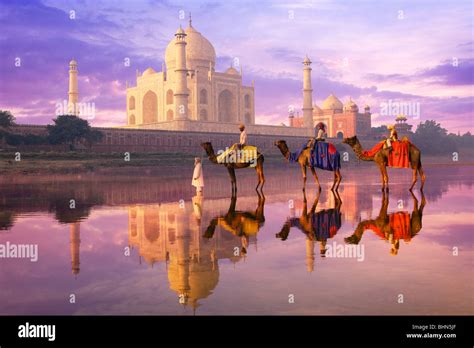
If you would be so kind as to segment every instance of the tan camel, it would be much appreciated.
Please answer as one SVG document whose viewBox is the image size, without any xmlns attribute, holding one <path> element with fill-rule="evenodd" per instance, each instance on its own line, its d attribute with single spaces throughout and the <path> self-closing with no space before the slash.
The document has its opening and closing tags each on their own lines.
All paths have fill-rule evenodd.
<svg viewBox="0 0 474 348">
<path fill-rule="evenodd" d="M 205 142 L 201 144 L 204 149 L 210 161 L 215 164 L 220 164 L 224 165 L 227 169 L 231 180 L 232 188 L 232 196 L 236 195 L 237 189 L 235 170 L 236 169 L 246 168 L 250 167 L 253 163 L 252 161 L 245 163 L 218 163 L 216 155 L 211 142 Z M 256 189 L 258 192 L 259 186 L 262 193 L 265 180 L 263 169 L 264 157 L 260 152 L 257 152 L 257 160 L 255 168 L 258 176 L 258 183 Z"/>
<path fill-rule="evenodd" d="M 389 149 L 381 149 L 373 156 L 367 156 L 362 152 L 364 151 L 356 135 L 352 137 L 346 138 L 341 142 L 349 145 L 353 150 L 359 159 L 365 161 L 374 161 L 379 167 L 382 178 L 382 190 L 386 189 L 388 192 L 388 177 L 387 170 L 389 153 Z M 423 171 L 421 160 L 421 151 L 413 144 L 409 142 L 409 159 L 411 167 L 413 170 L 413 175 L 412 184 L 409 190 L 412 190 L 417 181 L 417 173 L 419 173 L 421 180 L 421 185 L 420 190 L 423 190 L 426 177 Z"/>
<path fill-rule="evenodd" d="M 303 179 L 303 191 L 305 191 L 306 182 L 307 176 L 307 168 L 309 167 L 315 179 L 315 182 L 320 192 L 321 188 L 317 174 L 315 168 L 310 166 L 310 148 L 308 147 L 302 151 L 297 160 L 300 165 L 302 173 Z M 285 140 L 279 140 L 274 143 L 280 150 L 283 156 L 288 159 L 290 155 L 289 149 Z M 331 190 L 338 190 L 339 185 L 342 179 L 339 168 L 334 173 L 334 180 L 332 185 Z"/>
<path fill-rule="evenodd" d="M 399 238 L 396 237 L 395 229 L 401 226 L 396 226 L 398 219 L 390 219 L 390 215 L 399 214 L 401 212 L 390 214 L 387 213 L 389 202 L 389 195 L 383 192 L 382 197 L 382 202 L 379 214 L 376 219 L 370 219 L 362 221 L 359 223 L 355 231 L 351 236 L 344 238 L 345 242 L 349 244 L 358 244 L 362 238 L 363 234 L 366 230 L 371 230 L 373 231 L 386 240 L 390 241 L 392 245 L 391 252 L 392 255 L 397 255 L 399 248 Z M 407 229 L 408 233 L 407 237 L 412 238 L 419 233 L 422 228 L 422 222 L 423 212 L 426 202 L 425 195 L 421 191 L 422 197 L 421 204 L 418 206 L 418 200 L 412 191 L 410 191 L 413 199 L 413 210 L 409 220 L 403 230 Z"/>
</svg>

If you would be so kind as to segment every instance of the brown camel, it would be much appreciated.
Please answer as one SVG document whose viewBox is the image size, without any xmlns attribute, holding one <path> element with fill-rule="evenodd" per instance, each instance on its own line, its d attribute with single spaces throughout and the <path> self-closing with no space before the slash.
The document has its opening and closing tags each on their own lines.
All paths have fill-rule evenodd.
<svg viewBox="0 0 474 348">
<path fill-rule="evenodd" d="M 352 137 L 346 138 L 341 142 L 347 144 L 352 148 L 359 159 L 365 161 L 374 161 L 379 167 L 382 178 L 382 190 L 386 189 L 388 192 L 388 178 L 387 169 L 389 153 L 390 150 L 382 148 L 373 156 L 367 156 L 362 152 L 364 151 L 356 135 Z M 421 185 L 420 190 L 423 190 L 426 177 L 423 171 L 421 161 L 421 151 L 413 144 L 409 142 L 409 159 L 411 167 L 413 170 L 413 175 L 412 184 L 409 190 L 412 190 L 417 181 L 417 173 L 419 173 L 421 180 Z"/>
<path fill-rule="evenodd" d="M 218 163 L 217 158 L 212 145 L 210 142 L 205 142 L 200 145 L 204 148 L 210 161 L 215 164 L 223 164 L 227 169 L 231 180 L 232 188 L 232 196 L 236 195 L 237 189 L 235 170 L 236 169 L 246 168 L 250 167 L 253 163 L 252 161 L 245 163 Z M 256 189 L 258 192 L 259 186 L 262 193 L 265 180 L 263 169 L 264 157 L 260 152 L 257 152 L 257 160 L 255 168 L 258 176 L 258 183 Z"/>
<path fill-rule="evenodd" d="M 421 204 L 419 205 L 416 197 L 412 191 L 410 191 L 413 199 L 413 210 L 411 215 L 407 221 L 405 226 L 397 226 L 397 222 L 403 221 L 403 219 L 390 218 L 391 215 L 402 214 L 409 214 L 406 212 L 400 212 L 389 214 L 387 212 L 389 204 L 389 196 L 384 191 L 382 195 L 382 202 L 379 214 L 376 219 L 370 219 L 362 221 L 359 223 L 355 231 L 351 236 L 344 238 L 345 242 L 349 244 L 358 244 L 362 238 L 363 234 L 366 230 L 371 230 L 384 239 L 390 241 L 392 245 L 391 252 L 392 255 L 397 255 L 399 248 L 399 242 L 402 237 L 409 240 L 419 233 L 422 228 L 422 222 L 423 212 L 426 202 L 423 192 L 421 192 L 422 196 Z M 396 228 L 405 227 L 400 230 L 405 230 L 407 231 L 405 235 L 401 236 L 396 234 Z"/>
<path fill-rule="evenodd" d="M 306 182 L 307 176 L 307 168 L 309 167 L 315 179 L 315 182 L 319 190 L 321 190 L 321 188 L 317 174 L 315 168 L 310 166 L 310 148 L 308 147 L 302 151 L 297 160 L 300 165 L 302 173 L 303 179 L 303 191 L 305 191 Z M 285 140 L 280 140 L 275 142 L 275 146 L 279 148 L 283 156 L 288 159 L 290 155 L 289 149 Z M 338 190 L 339 185 L 342 179 L 339 168 L 334 173 L 334 180 L 332 185 L 331 190 Z"/>
</svg>

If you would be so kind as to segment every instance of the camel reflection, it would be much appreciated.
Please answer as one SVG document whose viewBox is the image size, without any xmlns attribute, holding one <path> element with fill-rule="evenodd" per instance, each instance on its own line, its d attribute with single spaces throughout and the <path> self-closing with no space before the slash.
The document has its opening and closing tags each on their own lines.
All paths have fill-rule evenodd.
<svg viewBox="0 0 474 348">
<path fill-rule="evenodd" d="M 406 211 L 387 214 L 389 203 L 389 195 L 383 192 L 381 208 L 377 218 L 361 221 L 353 234 L 345 239 L 345 242 L 351 244 L 358 244 L 366 230 L 371 230 L 384 240 L 390 242 L 391 246 L 390 255 L 397 255 L 400 247 L 400 240 L 403 239 L 406 243 L 410 242 L 413 237 L 418 234 L 422 227 L 422 216 L 426 201 L 425 197 L 422 191 L 422 198 L 420 206 L 418 206 L 418 200 L 412 191 L 411 193 L 414 204 L 411 216 Z"/>
<path fill-rule="evenodd" d="M 237 195 L 232 196 L 230 205 L 228 211 L 225 215 L 216 217 L 211 220 L 209 226 L 204 234 L 204 238 L 212 238 L 215 232 L 216 227 L 220 226 L 224 229 L 230 232 L 235 236 L 239 237 L 241 241 L 241 253 L 244 257 L 247 253 L 250 238 L 256 236 L 262 226 L 264 225 L 265 219 L 264 213 L 265 197 L 262 193 L 257 192 L 258 198 L 258 204 L 255 211 L 236 211 Z"/>
<path fill-rule="evenodd" d="M 280 232 L 275 235 L 283 241 L 288 238 L 291 228 L 296 227 L 302 231 L 306 236 L 306 262 L 308 272 L 312 272 L 314 268 L 314 247 L 315 241 L 320 242 L 320 256 L 324 258 L 326 251 L 326 246 L 327 240 L 333 238 L 337 233 L 341 226 L 341 213 L 340 211 L 342 203 L 339 193 L 331 191 L 335 203 L 335 207 L 330 209 L 326 209 L 316 212 L 316 208 L 318 204 L 320 196 L 319 190 L 309 213 L 307 209 L 307 202 L 306 193 L 303 191 L 303 207 L 301 217 L 289 217 Z"/>
</svg>

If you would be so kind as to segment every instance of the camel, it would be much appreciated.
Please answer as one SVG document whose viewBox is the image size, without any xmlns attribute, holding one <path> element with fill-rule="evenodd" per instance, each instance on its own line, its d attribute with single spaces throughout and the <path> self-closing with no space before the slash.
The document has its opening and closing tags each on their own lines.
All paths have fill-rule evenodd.
<svg viewBox="0 0 474 348">
<path fill-rule="evenodd" d="M 387 213 L 389 202 L 389 196 L 383 190 L 382 197 L 382 202 L 379 214 L 376 219 L 370 219 L 362 221 L 359 223 L 355 231 L 351 236 L 344 238 L 345 242 L 349 244 L 359 244 L 364 232 L 369 229 L 375 231 L 386 240 L 390 241 L 392 245 L 391 254 L 396 255 L 398 254 L 399 244 L 399 238 L 395 238 L 394 231 L 397 226 L 392 226 L 391 221 L 396 221 L 396 219 L 391 219 L 389 215 L 398 214 L 401 212 L 390 214 Z M 426 202 L 425 196 L 422 191 L 422 197 L 421 204 L 418 206 L 418 200 L 412 191 L 410 191 L 413 198 L 413 210 L 406 228 L 409 233 L 406 237 L 412 238 L 419 233 L 422 228 L 422 222 L 423 212 Z"/>
<path fill-rule="evenodd" d="M 218 163 L 217 159 L 217 155 L 215 153 L 211 142 L 205 142 L 201 144 L 204 149 L 210 161 L 215 164 L 223 164 L 227 169 L 231 180 L 232 188 L 232 196 L 236 195 L 237 191 L 236 177 L 235 173 L 235 169 L 248 168 L 253 164 L 252 161 L 245 163 Z M 264 157 L 260 152 L 257 152 L 257 162 L 255 167 L 258 177 L 258 183 L 256 189 L 258 192 L 259 186 L 262 193 L 265 180 L 263 169 Z"/>
<path fill-rule="evenodd" d="M 242 242 L 242 249 L 241 251 L 244 256 L 247 252 L 247 248 L 249 237 L 253 235 L 256 235 L 265 222 L 264 210 L 265 200 L 265 196 L 257 191 L 258 199 L 258 204 L 255 211 L 236 211 L 237 196 L 232 196 L 229 208 L 226 214 L 222 216 L 218 216 L 212 219 L 203 237 L 209 239 L 213 237 L 217 226 L 222 226 L 222 227 L 236 236 L 241 238 Z"/>
<path fill-rule="evenodd" d="M 310 148 L 308 147 L 302 151 L 298 158 L 298 162 L 301 168 L 303 179 L 303 191 L 305 191 L 307 175 L 307 168 L 309 167 L 315 179 L 315 182 L 318 187 L 318 190 L 321 191 L 321 187 L 319 181 L 315 168 L 310 166 Z M 285 140 L 280 140 L 275 142 L 275 146 L 279 148 L 283 156 L 288 159 L 290 155 L 289 149 Z M 334 171 L 334 180 L 332 185 L 331 190 L 338 190 L 339 185 L 342 179 L 339 168 Z"/>
<path fill-rule="evenodd" d="M 374 161 L 379 167 L 382 178 L 382 190 L 386 189 L 387 193 L 389 189 L 388 184 L 387 164 L 388 166 L 389 149 L 381 149 L 373 156 L 367 156 L 363 154 L 363 149 L 356 135 L 348 138 L 343 139 L 342 143 L 349 145 L 353 150 L 359 159 L 365 161 Z M 417 173 L 419 173 L 421 180 L 421 185 L 420 189 L 422 192 L 426 178 L 421 163 L 421 152 L 414 144 L 410 143 L 409 146 L 409 158 L 413 174 L 412 184 L 410 190 L 411 192 L 417 181 Z"/>
</svg>

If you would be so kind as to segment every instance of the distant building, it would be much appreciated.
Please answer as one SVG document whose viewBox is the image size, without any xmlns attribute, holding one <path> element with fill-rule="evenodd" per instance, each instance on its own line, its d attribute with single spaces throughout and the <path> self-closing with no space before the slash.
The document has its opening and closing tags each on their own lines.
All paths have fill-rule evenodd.
<svg viewBox="0 0 474 348">
<path fill-rule="evenodd" d="M 411 133 L 412 125 L 407 124 L 407 117 L 404 115 L 401 114 L 396 117 L 396 123 L 394 126 L 397 131 L 399 136 L 401 135 L 405 135 Z"/>
<path fill-rule="evenodd" d="M 344 105 L 337 97 L 332 94 L 323 101 L 321 108 L 317 104 L 313 104 L 313 127 L 322 122 L 326 127 L 328 137 L 335 137 L 339 138 L 348 137 L 355 135 L 361 136 L 365 136 L 369 135 L 371 128 L 371 116 L 370 107 L 366 105 L 363 113 L 360 113 L 357 104 L 351 99 Z M 289 116 L 289 123 L 290 127 L 304 127 L 304 122 L 303 117 L 295 117 L 292 113 Z"/>
</svg>

